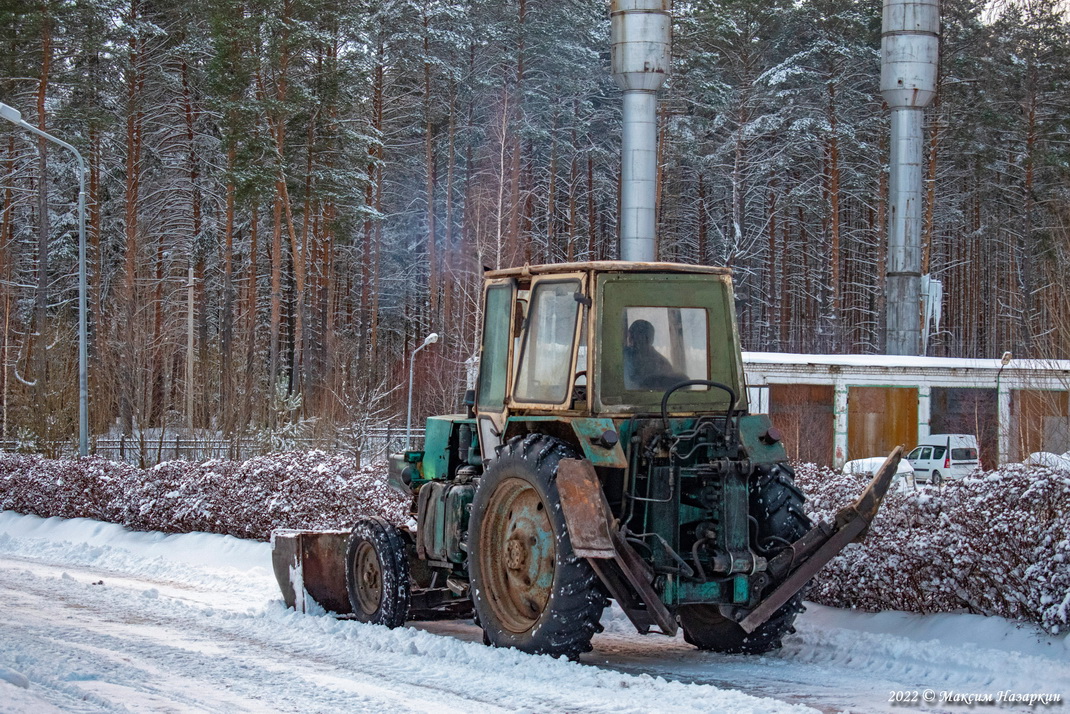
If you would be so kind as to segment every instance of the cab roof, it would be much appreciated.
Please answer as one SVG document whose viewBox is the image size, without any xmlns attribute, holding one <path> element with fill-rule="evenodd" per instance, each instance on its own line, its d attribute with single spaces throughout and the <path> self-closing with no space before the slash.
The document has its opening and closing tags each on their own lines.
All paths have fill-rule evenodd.
<svg viewBox="0 0 1070 714">
<path fill-rule="evenodd" d="M 578 262 L 525 266 L 485 271 L 484 277 L 492 279 L 536 275 L 590 271 L 609 273 L 665 273 L 731 275 L 731 270 L 725 267 L 682 264 L 665 262 L 597 261 Z"/>
</svg>

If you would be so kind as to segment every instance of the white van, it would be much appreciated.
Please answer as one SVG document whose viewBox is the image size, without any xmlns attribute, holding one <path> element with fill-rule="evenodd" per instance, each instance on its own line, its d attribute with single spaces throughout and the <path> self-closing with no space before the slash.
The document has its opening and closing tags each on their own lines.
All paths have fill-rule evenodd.
<svg viewBox="0 0 1070 714">
<path fill-rule="evenodd" d="M 979 467 L 978 450 L 978 443 L 975 435 L 959 434 L 934 434 L 923 438 L 917 447 L 907 455 L 907 459 L 913 468 L 917 482 L 938 485 L 948 479 L 961 479 Z"/>
</svg>

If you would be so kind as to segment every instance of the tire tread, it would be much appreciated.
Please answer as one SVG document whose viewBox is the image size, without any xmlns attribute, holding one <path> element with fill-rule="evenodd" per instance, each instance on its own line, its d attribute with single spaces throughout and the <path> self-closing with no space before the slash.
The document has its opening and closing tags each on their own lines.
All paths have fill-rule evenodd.
<svg viewBox="0 0 1070 714">
<path fill-rule="evenodd" d="M 543 497 L 555 502 L 546 504 L 551 519 L 559 533 L 556 546 L 555 586 L 550 601 L 552 612 L 544 613 L 537 624 L 523 637 L 494 630 L 492 613 L 481 613 L 479 618 L 486 640 L 496 646 L 512 646 L 527 652 L 573 658 L 592 649 L 591 640 L 597 628 L 605 602 L 597 576 L 587 561 L 575 555 L 572 549 L 556 489 L 557 466 L 562 458 L 575 457 L 575 452 L 563 441 L 541 434 L 532 433 L 511 438 L 505 445 L 491 469 L 519 468 L 528 470 L 531 476 L 540 481 Z M 482 609 L 477 593 L 481 587 L 473 582 L 473 602 L 478 613 Z M 481 520 L 474 508 L 472 523 L 473 533 Z M 470 558 L 470 569 L 479 556 L 474 553 Z M 479 537 L 472 534 L 469 543 L 478 543 Z"/>
</svg>

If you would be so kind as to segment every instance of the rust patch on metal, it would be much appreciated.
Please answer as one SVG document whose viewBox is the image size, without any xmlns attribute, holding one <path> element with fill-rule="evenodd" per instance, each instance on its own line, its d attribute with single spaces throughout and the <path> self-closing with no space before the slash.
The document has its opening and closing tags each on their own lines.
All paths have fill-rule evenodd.
<svg viewBox="0 0 1070 714">
<path fill-rule="evenodd" d="M 345 576 L 345 564 L 346 548 L 350 535 L 349 531 L 326 531 L 324 532 L 308 532 L 302 536 L 302 549 L 303 573 L 305 589 L 316 602 L 327 611 L 342 614 L 352 612 Z"/>
<path fill-rule="evenodd" d="M 579 262 L 538 265 L 533 266 L 529 265 L 486 271 L 484 277 L 490 279 L 509 277 L 524 277 L 535 275 L 592 270 L 603 272 L 661 272 L 703 274 L 726 276 L 731 275 L 731 269 L 726 267 L 659 262 L 625 261 L 589 261 Z"/>
<path fill-rule="evenodd" d="M 562 459 L 558 465 L 557 480 L 562 507 L 574 552 L 582 557 L 588 558 L 596 572 L 640 632 L 648 632 L 650 624 L 655 624 L 667 635 L 674 635 L 677 630 L 676 622 L 651 586 L 654 574 L 649 567 L 612 525 L 610 509 L 593 466 L 588 460 Z"/>
<path fill-rule="evenodd" d="M 325 610 L 339 614 L 352 613 L 345 577 L 345 555 L 350 533 L 346 531 L 314 531 L 280 530 L 272 534 L 272 558 L 273 568 L 286 605 L 303 612 L 308 610 L 306 594 Z"/>
<path fill-rule="evenodd" d="M 592 464 L 588 460 L 572 459 L 563 459 L 558 463 L 557 482 L 563 512 L 573 550 L 579 556 L 589 558 L 614 558 L 616 554 L 610 532 L 610 513 L 599 481 Z"/>
<path fill-rule="evenodd" d="M 865 490 L 853 504 L 837 513 L 836 522 L 837 526 L 841 526 L 857 518 L 863 521 L 864 525 L 853 542 L 861 542 L 868 531 L 868 526 L 876 516 L 888 488 L 902 458 L 904 447 L 897 445 L 879 469 Z"/>
</svg>

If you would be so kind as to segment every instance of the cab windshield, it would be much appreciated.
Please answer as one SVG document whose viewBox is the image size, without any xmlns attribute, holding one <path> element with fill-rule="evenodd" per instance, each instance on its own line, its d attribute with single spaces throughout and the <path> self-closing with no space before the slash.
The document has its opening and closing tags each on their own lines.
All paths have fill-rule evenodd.
<svg viewBox="0 0 1070 714">
<path fill-rule="evenodd" d="M 622 311 L 625 346 L 623 351 L 624 385 L 626 391 L 664 391 L 674 385 L 687 380 L 709 379 L 707 317 L 706 310 L 698 308 L 628 306 Z M 702 389 L 706 387 L 693 385 L 688 389 Z"/>
<path fill-rule="evenodd" d="M 682 382 L 693 380 L 708 380 L 728 385 L 736 394 L 736 409 L 745 407 L 741 361 L 734 323 L 730 281 L 724 276 L 631 273 L 601 275 L 597 281 L 600 301 L 598 339 L 600 376 L 598 401 L 605 410 L 648 411 L 658 408 L 665 391 Z M 730 398 L 724 390 L 699 384 L 682 388 L 670 399 L 674 411 L 727 409 Z"/>
</svg>

